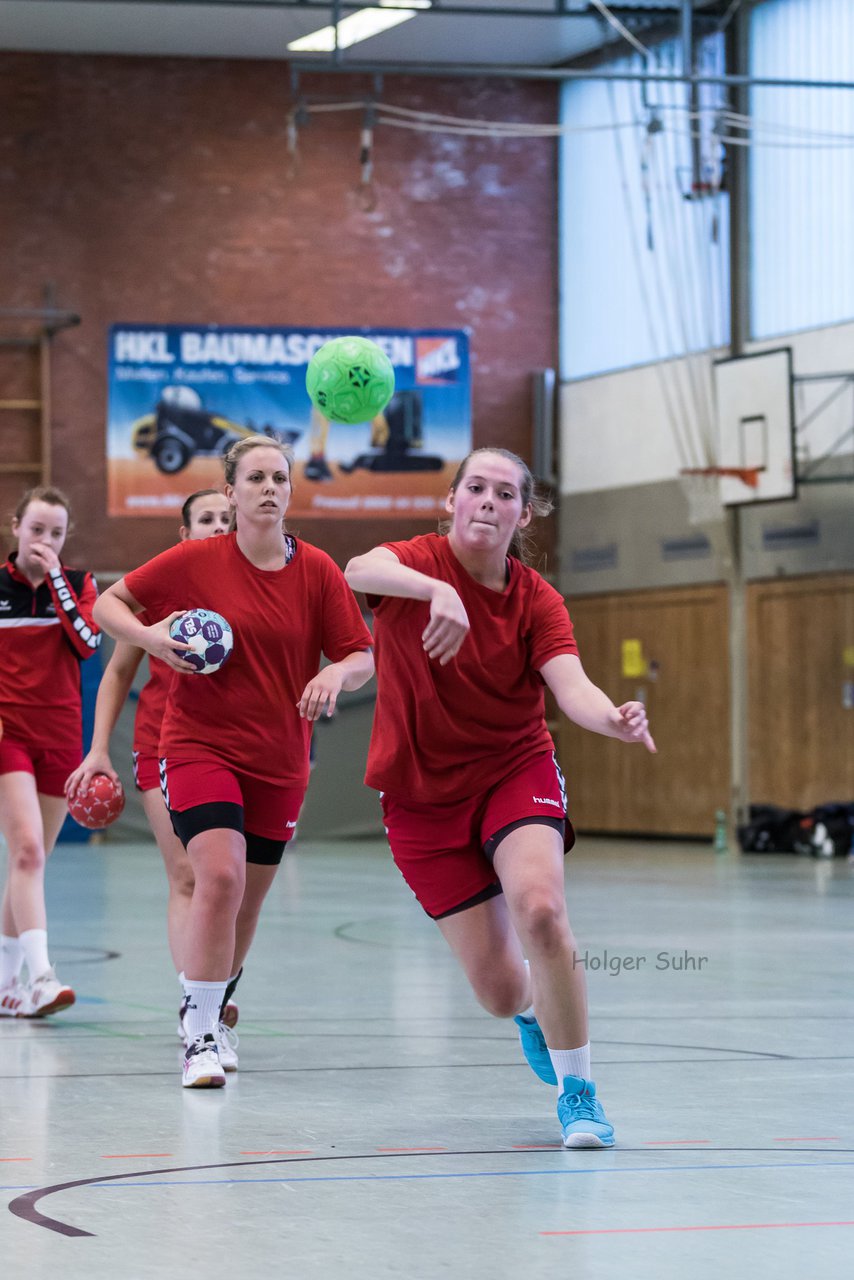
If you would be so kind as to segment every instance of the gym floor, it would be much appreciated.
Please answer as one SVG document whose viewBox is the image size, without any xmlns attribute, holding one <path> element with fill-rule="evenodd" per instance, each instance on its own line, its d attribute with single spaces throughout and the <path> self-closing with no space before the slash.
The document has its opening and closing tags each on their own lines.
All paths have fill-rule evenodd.
<svg viewBox="0 0 854 1280">
<path fill-rule="evenodd" d="M 538 1082 L 522 1059 L 514 1027 L 480 1011 L 435 927 L 421 914 L 378 841 L 299 845 L 284 860 L 237 995 L 240 1069 L 222 1091 L 181 1089 L 176 984 L 164 940 L 165 881 L 155 848 L 145 843 L 59 847 L 48 872 L 52 952 L 59 974 L 79 992 L 75 1007 L 46 1021 L 1 1020 L 0 1255 L 8 1277 L 148 1280 L 191 1275 L 198 1266 L 255 1280 L 277 1272 L 309 1280 L 345 1271 L 349 1279 L 464 1277 L 707 1278 L 729 1275 L 838 1277 L 848 1272 L 854 1240 L 854 1033 L 851 1016 L 853 866 L 843 860 L 715 854 L 708 845 L 584 839 L 567 863 L 570 912 L 589 976 L 594 1077 L 618 1138 L 615 1150 L 566 1152 L 560 1144 L 553 1089 Z"/>
</svg>

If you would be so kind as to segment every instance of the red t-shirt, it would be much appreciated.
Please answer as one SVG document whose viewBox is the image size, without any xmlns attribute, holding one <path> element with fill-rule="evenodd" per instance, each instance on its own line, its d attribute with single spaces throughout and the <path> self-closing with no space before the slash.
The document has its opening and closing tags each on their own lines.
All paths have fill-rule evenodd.
<svg viewBox="0 0 854 1280">
<path fill-rule="evenodd" d="M 429 619 L 429 603 L 390 596 L 368 598 L 374 610 L 378 695 L 366 777 L 368 786 L 421 803 L 450 802 L 480 793 L 536 755 L 554 748 L 544 720 L 544 685 L 538 669 L 561 653 L 578 654 L 572 626 L 562 597 L 537 572 L 509 557 L 509 583 L 503 592 L 492 591 L 472 578 L 457 560 L 447 538 L 432 533 L 405 542 L 384 544 L 406 566 L 451 584 L 459 594 L 472 627 L 456 657 L 444 667 L 426 656 L 421 637 Z"/>
<path fill-rule="evenodd" d="M 149 678 L 140 690 L 134 723 L 133 750 L 144 755 L 157 755 L 162 722 L 173 677 L 172 669 L 164 662 L 148 655 Z M 137 619 L 147 625 L 151 625 L 158 620 L 145 612 Z"/>
<path fill-rule="evenodd" d="M 327 554 L 299 540 L 292 561 L 279 571 L 258 570 L 239 550 L 235 534 L 197 541 L 184 541 L 125 576 L 126 587 L 151 616 L 162 618 L 174 610 L 201 607 L 221 612 L 234 632 L 234 651 L 222 670 L 207 676 L 176 675 L 171 685 L 159 743 L 159 754 L 173 760 L 212 758 L 266 781 L 293 787 L 307 785 L 311 723 L 301 718 L 296 706 L 308 681 L 319 672 L 321 651 L 334 663 L 373 644 L 355 599 L 342 574 Z"/>
</svg>

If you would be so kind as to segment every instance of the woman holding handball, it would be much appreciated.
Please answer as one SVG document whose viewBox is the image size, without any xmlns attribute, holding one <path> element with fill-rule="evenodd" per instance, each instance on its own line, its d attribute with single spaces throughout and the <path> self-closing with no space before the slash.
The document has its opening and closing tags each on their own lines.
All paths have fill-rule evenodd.
<svg viewBox="0 0 854 1280">
<path fill-rule="evenodd" d="M 163 858 L 168 882 L 167 932 L 171 955 L 181 981 L 183 977 L 183 946 L 194 881 L 192 867 L 185 849 L 175 834 L 161 792 L 158 766 L 160 729 L 173 676 L 171 668 L 149 654 L 149 677 L 140 692 L 134 722 L 133 747 L 134 780 L 149 824 Z M 65 788 L 69 801 L 86 789 L 94 776 L 102 773 L 115 781 L 119 780 L 109 755 L 109 742 L 145 651 L 119 640 L 106 666 L 98 691 L 91 748 L 81 765 L 68 777 Z M 224 494 L 213 488 L 193 493 L 183 502 L 179 541 L 204 539 L 225 534 L 229 531 L 230 506 Z M 236 1068 L 236 1054 L 222 1025 L 217 1027 L 221 1059 Z M 230 1003 L 223 1006 L 222 1022 L 230 1027 L 237 1021 L 237 1007 Z M 139 620 L 150 625 L 158 619 L 143 614 Z M 238 918 L 238 940 L 241 931 Z"/>
<path fill-rule="evenodd" d="M 11 523 L 18 546 L 0 570 L 0 715 L 5 729 L 0 743 L 0 825 L 9 853 L 3 900 L 0 945 L 0 1016 L 42 1017 L 72 1005 L 76 997 L 72 989 L 58 980 L 49 960 L 44 885 L 45 865 L 66 815 L 63 781 L 83 756 L 80 663 L 97 653 L 101 637 L 92 615 L 98 588 L 90 572 L 66 567 L 59 559 L 69 528 L 70 506 L 64 494 L 52 487 L 35 487 L 23 495 Z M 20 978 L 25 965 L 28 979 L 26 986 Z"/>
<path fill-rule="evenodd" d="M 567 914 L 562 857 L 575 840 L 566 812 L 564 785 L 544 718 L 544 683 L 565 715 L 585 728 L 655 750 L 641 702 L 616 707 L 585 675 L 562 597 L 522 560 L 524 529 L 549 507 L 535 498 L 532 475 L 521 458 L 502 449 L 479 449 L 462 462 L 445 503 L 452 522 L 446 537 L 433 534 L 381 546 L 350 561 L 345 574 L 352 588 L 366 592 L 375 614 L 378 697 L 365 782 L 381 791 L 384 820 L 395 863 L 427 913 L 436 921 L 482 1005 L 497 1017 L 515 1016 L 526 1058 L 540 1079 L 558 1086 L 558 1113 L 565 1147 L 611 1147 L 615 1139 L 591 1080 L 585 980 Z"/>
<path fill-rule="evenodd" d="M 219 1087 L 226 1081 L 215 1038 L 220 1011 L 235 958 L 237 916 L 251 878 L 259 911 L 294 828 L 307 783 L 311 725 L 323 713 L 332 714 L 340 691 L 360 688 L 372 674 L 371 637 L 340 571 L 326 554 L 284 532 L 283 522 L 291 492 L 292 452 L 266 436 L 255 436 L 236 443 L 225 458 L 226 493 L 235 530 L 223 538 L 182 542 L 121 579 L 98 601 L 97 619 L 115 638 L 145 649 L 179 674 L 172 685 L 160 737 L 160 778 L 174 828 L 188 854 L 195 878 L 183 950 L 187 1007 L 183 1018 L 188 1042 L 182 1072 L 184 1087 Z M 196 676 L 180 655 L 188 647 L 170 638 L 169 625 L 187 609 L 199 606 L 222 613 L 234 632 L 234 650 L 227 664 L 211 676 Z M 144 610 L 162 620 L 146 627 L 137 616 Z M 331 661 L 319 670 L 321 652 Z"/>
</svg>

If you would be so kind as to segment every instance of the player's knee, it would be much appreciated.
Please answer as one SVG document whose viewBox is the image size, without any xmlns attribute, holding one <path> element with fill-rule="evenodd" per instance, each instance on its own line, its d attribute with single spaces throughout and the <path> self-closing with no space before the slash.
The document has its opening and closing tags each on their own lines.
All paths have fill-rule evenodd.
<svg viewBox="0 0 854 1280">
<path fill-rule="evenodd" d="M 475 994 L 482 1007 L 493 1016 L 499 1018 L 510 1018 L 516 1014 L 524 1002 L 525 988 L 525 979 L 523 974 L 493 974 L 483 976 L 474 987 Z"/>
<path fill-rule="evenodd" d="M 24 874 L 35 874 L 41 872 L 45 866 L 46 856 L 43 843 L 38 836 L 31 832 L 22 832 L 10 841 L 9 858 L 10 863 L 16 872 Z"/>
<path fill-rule="evenodd" d="M 243 894 L 244 882 L 242 871 L 232 860 L 212 860 L 200 871 L 196 878 L 195 890 L 201 894 L 204 898 L 220 907 L 238 909 Z"/>
<path fill-rule="evenodd" d="M 518 904 L 515 914 L 518 929 L 528 943 L 541 951 L 553 953 L 565 945 L 568 937 L 568 925 L 564 897 L 545 889 L 536 888 L 525 894 Z"/>
</svg>

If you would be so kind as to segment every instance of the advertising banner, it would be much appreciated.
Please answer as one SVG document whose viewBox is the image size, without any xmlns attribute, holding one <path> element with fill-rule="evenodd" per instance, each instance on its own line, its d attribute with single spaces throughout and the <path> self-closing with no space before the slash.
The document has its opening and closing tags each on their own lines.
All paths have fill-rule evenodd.
<svg viewBox="0 0 854 1280">
<path fill-rule="evenodd" d="M 292 443 L 297 460 L 289 517 L 360 518 L 423 516 L 432 521 L 441 510 L 452 476 L 471 447 L 471 397 L 468 334 L 463 330 L 334 329 L 161 326 L 116 323 L 109 331 L 107 452 L 109 516 L 176 516 L 186 495 L 198 489 L 223 486 L 222 454 L 239 438 L 262 432 Z M 371 420 L 352 427 L 329 421 L 312 406 L 305 388 L 305 369 L 314 352 L 329 339 L 354 331 L 372 340 L 387 354 L 395 369 L 395 393 L 385 410 Z"/>
</svg>

